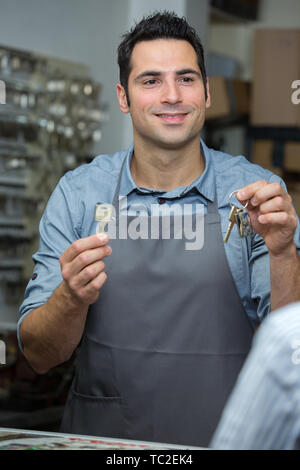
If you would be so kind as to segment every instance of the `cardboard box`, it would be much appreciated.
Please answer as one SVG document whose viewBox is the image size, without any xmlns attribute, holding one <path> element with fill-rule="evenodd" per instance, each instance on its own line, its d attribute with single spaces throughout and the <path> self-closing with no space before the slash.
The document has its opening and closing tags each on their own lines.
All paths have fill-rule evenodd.
<svg viewBox="0 0 300 470">
<path fill-rule="evenodd" d="M 252 147 L 251 162 L 271 171 L 281 177 L 283 176 L 283 168 L 279 166 L 274 166 L 273 157 L 274 141 L 270 140 L 255 140 Z"/>
<path fill-rule="evenodd" d="M 281 164 L 275 167 L 274 156 L 274 150 L 275 142 L 272 140 L 255 140 L 253 143 L 251 159 L 252 163 L 256 163 L 264 168 L 268 169 L 281 176 L 284 172 L 282 171 L 299 173 L 299 182 L 300 180 L 300 142 L 285 142 L 283 149 L 283 156 Z"/>
<path fill-rule="evenodd" d="M 233 117 L 250 114 L 250 86 L 249 82 L 237 79 L 233 79 L 220 76 L 213 76 L 208 77 L 211 97 L 211 107 L 206 110 L 206 120 L 207 120 L 225 117 Z"/>
<path fill-rule="evenodd" d="M 300 142 L 288 142 L 285 144 L 284 151 L 284 166 L 285 170 L 295 172 L 299 172 L 300 174 Z M 300 175 L 299 177 L 299 182 L 300 180 Z"/>
<path fill-rule="evenodd" d="M 259 165 L 271 171 L 281 177 L 284 181 L 287 187 L 287 191 L 291 195 L 295 209 L 300 218 L 300 153 L 295 155 L 294 151 L 300 151 L 300 143 L 294 142 L 287 142 L 284 148 L 284 168 L 274 166 L 273 159 L 273 153 L 275 142 L 271 140 L 255 140 L 252 149 L 251 162 Z M 297 161 L 297 155 L 299 156 Z"/>
<path fill-rule="evenodd" d="M 285 180 L 288 192 L 292 198 L 292 201 L 297 214 L 300 218 L 300 179 L 288 177 Z"/>
<path fill-rule="evenodd" d="M 254 64 L 253 83 L 251 101 L 251 115 L 250 120 L 252 125 L 259 126 L 281 126 L 300 127 L 300 104 L 294 104 L 292 101 L 292 94 L 296 91 L 292 87 L 292 83 L 296 80 L 300 80 L 300 29 L 295 30 L 275 29 L 262 29 L 255 32 L 254 51 Z"/>
<path fill-rule="evenodd" d="M 293 204 L 296 212 L 299 218 L 300 218 L 300 191 L 295 192 L 291 192 L 289 191 L 290 196 L 291 194 Z"/>
</svg>

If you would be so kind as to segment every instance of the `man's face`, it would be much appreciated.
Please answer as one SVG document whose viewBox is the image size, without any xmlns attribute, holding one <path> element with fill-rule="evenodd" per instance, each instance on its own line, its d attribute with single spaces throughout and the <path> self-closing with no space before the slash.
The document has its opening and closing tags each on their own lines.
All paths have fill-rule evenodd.
<svg viewBox="0 0 300 470">
<path fill-rule="evenodd" d="M 121 112 L 131 113 L 135 143 L 149 144 L 155 147 L 168 149 L 181 148 L 195 139 L 199 140 L 200 132 L 203 126 L 205 117 L 205 109 L 210 106 L 210 98 L 208 86 L 207 87 L 208 97 L 205 101 L 205 92 L 201 74 L 198 64 L 196 52 L 189 42 L 183 40 L 159 39 L 160 40 L 144 41 L 136 44 L 132 52 L 131 61 L 131 70 L 128 82 L 128 89 L 130 100 L 130 106 L 128 106 L 124 89 L 120 84 L 116 85 Z"/>
</svg>

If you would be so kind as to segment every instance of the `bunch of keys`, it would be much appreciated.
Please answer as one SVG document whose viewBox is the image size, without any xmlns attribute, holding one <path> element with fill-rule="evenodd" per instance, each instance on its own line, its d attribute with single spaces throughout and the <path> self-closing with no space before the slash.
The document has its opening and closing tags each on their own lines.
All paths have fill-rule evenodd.
<svg viewBox="0 0 300 470">
<path fill-rule="evenodd" d="M 229 223 L 227 231 L 224 238 L 225 243 L 228 241 L 230 234 L 234 225 L 237 224 L 238 230 L 241 237 L 245 237 L 250 236 L 254 233 L 251 225 L 250 218 L 246 210 L 249 201 L 247 201 L 246 205 L 240 208 L 235 205 L 231 203 L 231 210 L 229 216 Z M 237 190 L 231 193 L 229 197 L 230 202 L 231 197 L 239 191 Z"/>
<path fill-rule="evenodd" d="M 113 221 L 114 208 L 112 205 L 108 204 L 96 204 L 95 209 L 94 215 L 94 219 L 99 222 L 98 225 L 97 229 L 97 233 L 105 232 L 104 231 L 106 226 L 112 219 Z"/>
</svg>

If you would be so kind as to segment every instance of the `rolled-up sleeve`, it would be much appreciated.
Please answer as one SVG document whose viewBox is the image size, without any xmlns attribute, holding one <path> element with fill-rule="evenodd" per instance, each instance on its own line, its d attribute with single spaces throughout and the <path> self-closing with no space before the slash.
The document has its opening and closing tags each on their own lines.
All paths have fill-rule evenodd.
<svg viewBox="0 0 300 470">
<path fill-rule="evenodd" d="M 39 225 L 40 237 L 38 249 L 36 253 L 32 256 L 35 264 L 34 271 L 32 277 L 28 283 L 26 288 L 23 302 L 19 309 L 20 318 L 17 327 L 17 333 L 20 350 L 24 352 L 20 338 L 20 326 L 25 316 L 38 307 L 44 304 L 49 298 L 62 281 L 59 259 L 62 254 L 74 240 L 80 238 L 78 231 L 78 215 L 74 209 L 79 206 L 76 202 L 76 191 L 71 191 L 68 175 L 67 173 L 59 182 L 51 195 L 47 204 Z"/>
</svg>

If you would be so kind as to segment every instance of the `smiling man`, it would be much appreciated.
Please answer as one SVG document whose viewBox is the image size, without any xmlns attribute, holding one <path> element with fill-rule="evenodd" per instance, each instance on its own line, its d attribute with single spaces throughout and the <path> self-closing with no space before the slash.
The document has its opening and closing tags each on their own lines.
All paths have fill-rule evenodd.
<svg viewBox="0 0 300 470">
<path fill-rule="evenodd" d="M 270 311 L 300 298 L 299 223 L 283 181 L 270 172 L 250 163 L 243 157 L 234 157 L 208 148 L 200 137 L 205 119 L 205 110 L 210 104 L 210 92 L 205 70 L 202 45 L 194 29 L 173 13 L 163 12 L 145 18 L 124 36 L 118 50 L 120 77 L 117 92 L 121 112 L 131 114 L 134 142 L 128 150 L 96 157 L 92 162 L 66 174 L 59 182 L 49 201 L 40 225 L 40 246 L 35 256 L 35 273 L 28 285 L 20 311 L 21 317 L 18 327 L 20 346 L 34 369 L 41 373 L 66 360 L 81 342 L 76 371 L 61 428 L 65 432 L 202 446 L 207 446 L 250 348 L 254 330 Z M 204 242 L 198 250 L 185 250 L 186 238 L 142 237 L 109 239 L 105 233 L 98 234 L 93 210 L 101 204 L 114 206 L 117 226 L 122 226 L 124 215 L 130 224 L 132 209 L 140 206 L 161 209 L 157 218 L 163 223 L 163 208 L 178 205 L 189 211 L 195 223 L 198 205 L 204 206 Z M 241 203 L 247 200 L 253 235 L 241 238 L 235 226 L 227 243 L 223 242 L 230 210 L 229 195 L 236 190 Z"/>
<path fill-rule="evenodd" d="M 119 84 L 117 88 L 121 110 L 125 113 L 130 112 L 132 116 L 135 147 L 137 153 L 144 151 L 152 153 L 160 151 L 165 159 L 167 150 L 173 150 L 169 158 L 174 159 L 174 150 L 177 154 L 183 151 L 190 151 L 197 162 L 200 160 L 199 133 L 203 126 L 205 117 L 205 109 L 210 103 L 210 99 L 205 97 L 205 89 L 194 48 L 189 42 L 171 39 L 159 39 L 151 41 L 142 41 L 135 46 L 131 58 L 131 71 L 128 82 L 128 96 L 130 96 L 130 107 L 128 103 L 124 87 Z"/>
</svg>

